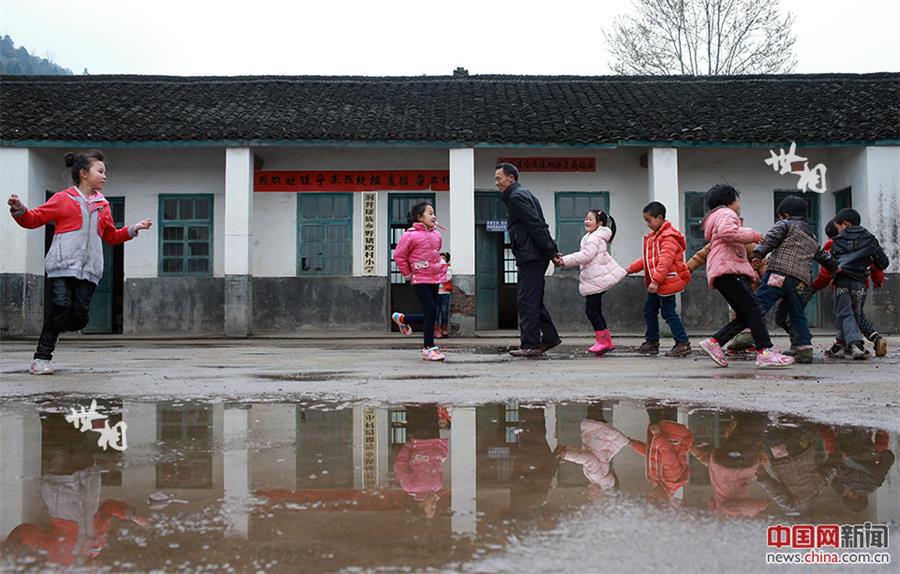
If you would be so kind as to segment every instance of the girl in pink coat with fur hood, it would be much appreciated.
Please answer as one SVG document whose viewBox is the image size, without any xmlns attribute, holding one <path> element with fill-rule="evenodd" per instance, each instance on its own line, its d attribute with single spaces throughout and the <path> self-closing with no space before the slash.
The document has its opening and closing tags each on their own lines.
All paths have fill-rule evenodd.
<svg viewBox="0 0 900 574">
<path fill-rule="evenodd" d="M 602 311 L 602 294 L 621 281 L 628 273 L 608 254 L 608 245 L 614 239 L 616 227 L 614 219 L 601 210 L 591 210 L 585 215 L 584 226 L 587 232 L 582 239 L 579 251 L 555 258 L 553 263 L 558 267 L 569 267 L 580 266 L 579 291 L 585 298 L 585 312 L 595 331 L 596 343 L 587 350 L 599 356 L 615 348 Z"/>
</svg>

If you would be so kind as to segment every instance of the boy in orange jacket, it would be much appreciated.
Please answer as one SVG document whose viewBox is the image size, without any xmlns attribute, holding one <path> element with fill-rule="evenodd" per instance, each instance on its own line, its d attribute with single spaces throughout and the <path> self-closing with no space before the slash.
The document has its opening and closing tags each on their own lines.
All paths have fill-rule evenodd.
<svg viewBox="0 0 900 574">
<path fill-rule="evenodd" d="M 626 268 L 629 275 L 643 270 L 645 283 L 648 293 L 644 308 L 644 316 L 646 328 L 645 341 L 638 349 L 639 354 L 657 355 L 659 351 L 659 324 L 658 317 L 660 313 L 671 329 L 675 345 L 665 356 L 672 357 L 684 357 L 690 355 L 691 351 L 690 341 L 682 321 L 676 310 L 675 295 L 684 290 L 690 280 L 690 272 L 684 262 L 686 243 L 684 236 L 666 218 L 666 208 L 662 203 L 654 201 L 646 205 L 643 210 L 643 218 L 651 231 L 643 237 L 642 256 Z"/>
</svg>

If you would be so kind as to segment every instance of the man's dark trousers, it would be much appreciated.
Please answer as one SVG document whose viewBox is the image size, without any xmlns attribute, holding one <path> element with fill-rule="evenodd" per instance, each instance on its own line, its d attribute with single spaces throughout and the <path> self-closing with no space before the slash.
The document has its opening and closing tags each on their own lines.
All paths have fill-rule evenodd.
<svg viewBox="0 0 900 574">
<path fill-rule="evenodd" d="M 525 349 L 540 348 L 544 344 L 555 343 L 560 337 L 543 302 L 544 296 L 545 274 L 549 264 L 548 260 L 524 263 L 518 266 L 517 300 L 520 334 L 521 340 L 520 348 Z"/>
</svg>

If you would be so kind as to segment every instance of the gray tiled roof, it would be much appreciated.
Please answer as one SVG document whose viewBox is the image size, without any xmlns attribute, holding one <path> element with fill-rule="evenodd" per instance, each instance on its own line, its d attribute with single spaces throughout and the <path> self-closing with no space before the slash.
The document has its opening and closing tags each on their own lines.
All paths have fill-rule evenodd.
<svg viewBox="0 0 900 574">
<path fill-rule="evenodd" d="M 416 77 L 309 77 L 0 76 L 0 138 L 6 146 L 29 141 L 98 142 L 254 141 L 261 144 L 290 141 L 419 142 L 486 144 L 605 144 L 653 142 L 761 144 L 790 141 L 801 143 L 900 141 L 900 73 L 844 74 L 713 77 L 428 76 Z"/>
</svg>

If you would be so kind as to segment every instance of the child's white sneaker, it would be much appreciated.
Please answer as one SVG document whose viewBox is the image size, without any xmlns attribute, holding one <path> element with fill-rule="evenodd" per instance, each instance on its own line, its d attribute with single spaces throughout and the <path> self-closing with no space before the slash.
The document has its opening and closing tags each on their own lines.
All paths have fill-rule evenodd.
<svg viewBox="0 0 900 574">
<path fill-rule="evenodd" d="M 444 355 L 437 346 L 429 348 L 424 348 L 422 352 L 422 356 L 423 360 L 432 361 L 444 361 L 445 357 Z"/>
<path fill-rule="evenodd" d="M 766 349 L 757 353 L 756 366 L 758 368 L 783 368 L 795 363 L 794 358 L 781 353 L 772 349 Z"/>
<path fill-rule="evenodd" d="M 412 328 L 405 323 L 405 315 L 398 312 L 396 312 L 391 315 L 392 320 L 398 327 L 401 334 L 405 336 L 408 336 L 412 334 Z"/>
<path fill-rule="evenodd" d="M 50 375 L 54 373 L 54 369 L 51 365 L 51 361 L 43 359 L 34 359 L 30 367 L 29 372 L 33 375 Z"/>
</svg>

